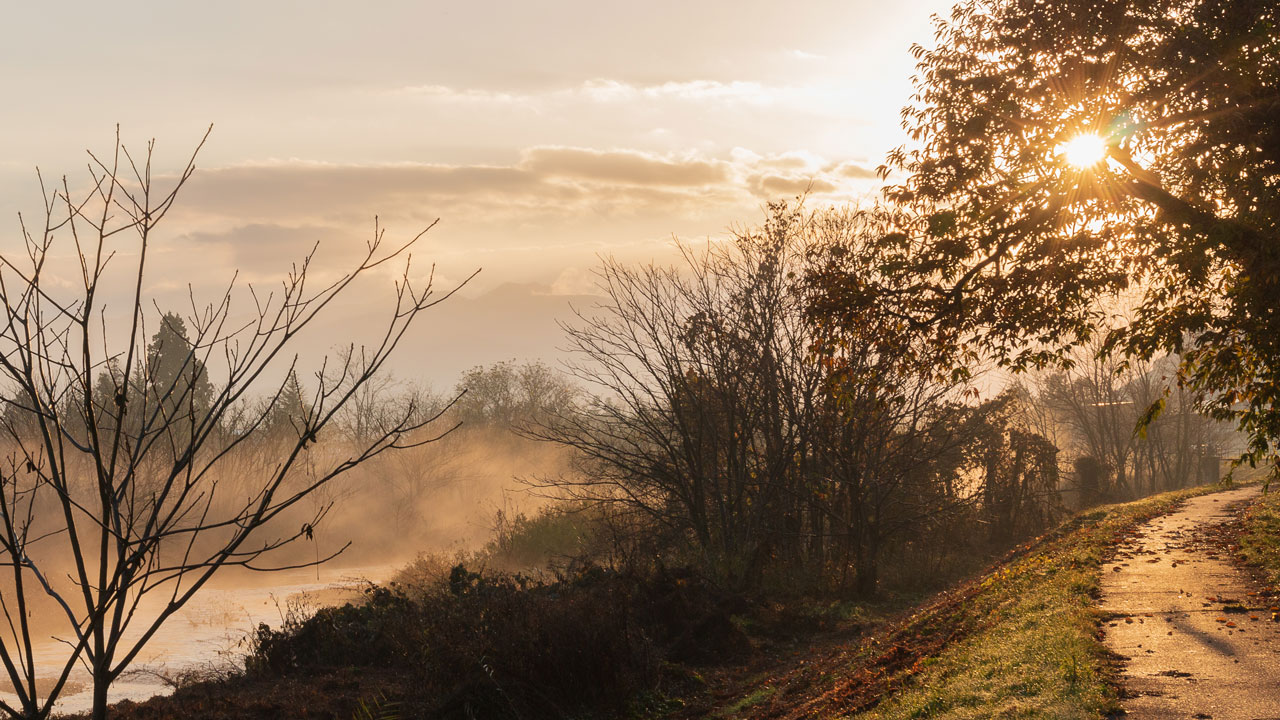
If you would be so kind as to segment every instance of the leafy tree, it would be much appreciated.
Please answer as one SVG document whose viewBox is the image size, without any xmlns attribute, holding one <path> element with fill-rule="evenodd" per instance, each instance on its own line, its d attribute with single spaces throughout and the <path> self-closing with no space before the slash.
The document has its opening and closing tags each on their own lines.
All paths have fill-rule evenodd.
<svg viewBox="0 0 1280 720">
<path fill-rule="evenodd" d="M 1280 5 L 1270 0 L 964 0 L 937 26 L 935 48 L 916 47 L 918 93 L 902 114 L 913 143 L 891 153 L 881 173 L 897 179 L 886 195 L 901 214 L 898 232 L 886 234 L 881 243 L 898 254 L 890 269 L 915 278 L 921 302 L 910 319 L 925 323 L 947 319 L 964 339 L 976 340 L 1016 369 L 1046 364 L 1101 331 L 1107 335 L 1107 349 L 1145 360 L 1172 352 L 1182 357 L 1176 381 L 1196 392 L 1201 407 L 1218 418 L 1235 421 L 1251 437 L 1247 456 L 1254 462 L 1272 455 L 1280 432 L 1280 106 Z M 1108 309 L 1122 291 L 1137 296 L 1132 320 L 1117 320 Z"/>
<path fill-rule="evenodd" d="M 974 442 L 973 410 L 964 404 L 963 390 L 969 378 L 969 354 L 945 326 L 924 327 L 903 321 L 903 316 L 915 311 L 916 296 L 883 266 L 893 256 L 879 240 L 892 233 L 897 221 L 891 213 L 874 210 L 817 212 L 803 225 L 808 235 L 805 272 L 806 310 L 813 331 L 812 354 L 822 370 L 823 398 L 811 432 L 819 489 L 814 502 L 835 541 L 827 561 L 839 569 L 838 582 L 843 587 L 847 568 L 854 570 L 853 587 L 861 595 L 874 593 L 879 579 L 881 557 L 894 541 L 942 522 L 973 499 L 959 480 L 965 446 Z"/>
<path fill-rule="evenodd" d="M 576 400 L 578 390 L 566 377 L 541 361 L 518 363 L 514 361 L 501 361 L 488 366 L 477 366 L 464 373 L 455 390 L 458 399 L 454 406 L 454 413 L 458 420 L 467 425 L 494 425 L 517 429 L 545 422 L 568 411 Z"/>
<path fill-rule="evenodd" d="M 966 465 L 980 477 L 982 512 L 991 538 L 1000 544 L 1030 534 L 1046 526 L 1061 513 L 1062 508 L 1058 487 L 1058 447 L 1020 421 L 1018 404 L 1025 398 L 1018 390 L 1010 390 L 975 409 L 973 440 L 966 449 Z"/>
</svg>

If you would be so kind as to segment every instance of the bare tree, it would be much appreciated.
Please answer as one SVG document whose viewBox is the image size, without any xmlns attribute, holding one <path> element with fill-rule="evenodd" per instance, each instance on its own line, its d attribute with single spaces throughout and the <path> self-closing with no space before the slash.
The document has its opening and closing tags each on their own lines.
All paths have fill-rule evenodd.
<svg viewBox="0 0 1280 720">
<path fill-rule="evenodd" d="M 390 371 L 383 369 L 369 371 L 371 365 L 378 358 L 367 353 L 365 349 L 349 345 L 338 348 L 335 354 L 336 362 L 327 380 L 331 385 L 352 391 L 350 398 L 336 415 L 334 425 L 345 441 L 354 445 L 366 444 L 396 422 L 405 410 L 397 400 L 415 401 L 423 399 L 400 392 L 402 383 Z M 367 374 L 368 378 L 356 388 L 355 380 Z"/>
<path fill-rule="evenodd" d="M 1081 502 L 1087 504 L 1103 499 L 1125 499 L 1186 486 L 1201 479 L 1208 467 L 1209 480 L 1217 480 L 1218 457 L 1230 453 L 1234 434 L 1229 426 L 1198 411 L 1198 394 L 1177 380 L 1178 357 L 1168 356 L 1151 361 L 1123 361 L 1103 355 L 1098 343 L 1077 350 L 1066 368 L 1034 378 L 1026 390 L 1028 404 L 1039 406 L 1040 426 L 1061 426 L 1061 444 L 1071 462 L 1078 467 L 1076 482 Z"/>
<path fill-rule="evenodd" d="M 800 535 L 786 509 L 801 501 L 792 491 L 800 484 L 798 458 L 805 454 L 804 421 L 820 382 L 820 372 L 804 360 L 809 350 L 801 297 L 793 292 L 803 258 L 791 227 L 781 219 L 763 230 L 739 232 L 733 241 L 700 249 L 681 244 L 684 262 L 678 267 L 629 267 L 609 259 L 597 273 L 604 303 L 565 329 L 579 360 L 571 368 L 577 379 L 600 394 L 559 413 L 531 435 L 575 449 L 578 462 L 574 472 L 548 481 L 576 499 L 623 505 L 646 515 L 670 531 L 688 538 L 703 564 L 732 586 L 753 583 L 769 555 Z"/>
<path fill-rule="evenodd" d="M 320 451 L 316 437 L 372 381 L 419 314 L 448 297 L 412 273 L 408 253 L 426 230 L 403 243 L 388 244 L 378 226 L 355 267 L 317 286 L 311 254 L 293 267 L 277 289 L 267 292 L 231 281 L 214 302 L 200 305 L 191 292 L 191 309 L 181 329 L 148 298 L 148 260 L 155 250 L 155 232 L 195 169 L 195 154 L 165 188 L 152 176 L 152 144 L 137 158 L 117 139 L 113 156 L 90 156 L 88 192 L 74 194 L 68 181 L 44 189 L 44 227 L 23 226 L 24 256 L 0 255 L 0 373 L 9 385 L 3 417 L 4 469 L 0 476 L 0 564 L 10 571 L 0 595 L 7 631 L 0 642 L 0 661 L 17 701 L 0 703 L 9 717 L 46 718 L 79 663 L 93 679 L 92 717 L 107 716 L 108 689 L 161 627 L 223 567 L 268 571 L 323 562 L 325 557 L 290 558 L 281 551 L 311 537 L 331 505 L 303 505 L 334 479 L 384 452 L 427 442 L 441 434 L 421 430 L 433 419 L 408 406 L 357 445 Z M 321 368 L 306 403 L 299 403 L 290 348 L 297 336 L 362 277 L 393 262 L 404 262 L 385 327 L 358 364 L 347 359 Z M 295 430 L 264 453 L 255 439 L 284 413 Z M 127 279 L 129 303 L 122 312 L 105 301 L 122 277 Z M 49 633 L 61 639 L 63 652 L 53 658 L 36 647 Z M 148 322 L 161 325 L 148 347 Z M 249 402 L 264 387 L 270 401 Z M 239 462 L 248 451 L 255 462 Z"/>
<path fill-rule="evenodd" d="M 1137 496 L 1134 479 L 1134 462 L 1140 439 L 1135 429 L 1142 410 L 1132 392 L 1131 381 L 1140 376 L 1141 372 L 1121 365 L 1119 360 L 1104 357 L 1090 349 L 1079 353 L 1077 360 L 1068 370 L 1046 376 L 1039 391 L 1040 399 L 1054 409 L 1060 420 L 1068 428 L 1078 454 L 1094 458 L 1109 471 L 1103 487 L 1098 488 L 1102 496 L 1119 500 Z"/>
<path fill-rule="evenodd" d="M 929 332 L 915 332 L 892 311 L 896 300 L 878 296 L 857 315 L 837 318 L 811 305 L 816 292 L 834 283 L 863 282 L 875 266 L 870 237 L 883 228 L 867 215 L 835 212 L 810 213 L 782 203 L 772 205 L 764 226 L 737 232 L 732 240 L 700 251 L 683 245 L 684 261 L 679 267 L 631 267 L 607 260 L 599 273 L 602 305 L 566 330 L 579 359 L 573 371 L 600 395 L 561 414 L 536 435 L 578 451 L 576 472 L 548 483 L 576 498 L 635 509 L 689 540 L 704 566 L 738 588 L 759 583 L 767 566 L 832 574 L 835 584 L 868 593 L 876 588 L 879 559 L 888 543 L 968 502 L 959 481 L 965 412 L 960 406 L 963 374 L 949 374 L 956 353 Z"/>
<path fill-rule="evenodd" d="M 904 288 L 891 286 L 883 271 L 883 242 L 897 230 L 894 218 L 878 207 L 865 210 L 832 211 L 814 217 L 807 226 L 810 235 L 806 286 L 811 293 L 809 318 L 815 327 L 815 355 L 824 372 L 822 401 L 811 432 L 814 459 L 813 526 L 826 540 L 825 564 L 833 571 L 835 585 L 867 596 L 876 592 L 885 551 L 906 535 L 937 544 L 932 534 L 973 503 L 976 495 L 962 480 L 963 452 L 972 442 L 982 414 L 965 404 L 970 358 L 946 335 L 903 319 L 916 295 Z"/>
<path fill-rule="evenodd" d="M 1151 493 L 1219 480 L 1220 461 L 1228 456 L 1237 456 L 1242 452 L 1243 436 L 1228 423 L 1212 418 L 1201 411 L 1201 394 L 1176 380 L 1179 357 L 1170 355 L 1143 365 L 1145 372 L 1128 382 L 1128 389 L 1138 407 L 1145 412 L 1159 410 L 1155 417 L 1141 424 L 1137 433 L 1141 441 L 1135 454 L 1135 475 L 1144 481 L 1144 492 Z"/>
</svg>

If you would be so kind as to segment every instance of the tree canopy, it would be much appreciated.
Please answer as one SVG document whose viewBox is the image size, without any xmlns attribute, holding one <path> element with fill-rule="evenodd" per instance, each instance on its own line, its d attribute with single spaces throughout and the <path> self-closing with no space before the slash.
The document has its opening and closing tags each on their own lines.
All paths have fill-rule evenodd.
<svg viewBox="0 0 1280 720">
<path fill-rule="evenodd" d="M 1044 365 L 1101 332 L 1107 334 L 1106 349 L 1142 358 L 1179 353 L 1178 382 L 1200 393 L 1203 410 L 1238 423 L 1250 436 L 1249 459 L 1270 457 L 1280 432 L 1280 330 L 1280 102 L 1280 3 L 1263 0 L 967 0 L 937 22 L 934 50 L 917 46 L 917 93 L 902 115 L 912 143 L 891 153 L 881 172 L 894 182 L 885 193 L 904 230 L 883 241 L 893 258 L 884 266 L 914 279 L 923 300 L 911 320 L 949 324 L 1015 368 Z M 1082 158 L 1077 149 L 1092 144 L 1098 154 Z"/>
</svg>

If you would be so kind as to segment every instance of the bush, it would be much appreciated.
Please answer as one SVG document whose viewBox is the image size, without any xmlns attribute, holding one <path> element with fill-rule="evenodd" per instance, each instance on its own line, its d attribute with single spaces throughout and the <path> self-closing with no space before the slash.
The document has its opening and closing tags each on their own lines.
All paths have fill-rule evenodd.
<svg viewBox="0 0 1280 720">
<path fill-rule="evenodd" d="M 260 626 L 245 668 L 250 676 L 273 677 L 337 667 L 397 668 L 405 672 L 407 688 L 441 717 L 562 717 L 567 712 L 616 711 L 640 691 L 660 689 L 663 660 L 706 663 L 722 662 L 750 651 L 750 644 L 729 616 L 743 604 L 688 572 L 659 572 L 645 578 L 591 567 L 550 583 L 515 574 L 482 574 L 456 564 L 445 579 L 414 586 L 370 587 L 364 604 L 324 609 L 307 619 L 291 618 L 280 631 Z"/>
<path fill-rule="evenodd" d="M 366 591 L 366 601 L 361 604 L 322 608 L 309 618 L 303 619 L 291 614 L 279 631 L 261 623 L 251 638 L 251 654 L 245 663 L 248 674 L 284 674 L 302 668 L 350 666 L 367 667 L 418 667 L 422 665 L 422 645 L 417 642 L 421 620 L 421 608 L 406 597 L 385 588 L 373 586 Z"/>
<path fill-rule="evenodd" d="M 492 539 L 485 546 L 484 555 L 499 567 L 514 570 L 525 570 L 549 564 L 566 564 L 573 559 L 584 557 L 587 553 L 594 518 L 584 511 L 569 507 L 551 506 L 531 517 L 523 512 L 507 512 L 500 509 L 495 515 Z"/>
</svg>

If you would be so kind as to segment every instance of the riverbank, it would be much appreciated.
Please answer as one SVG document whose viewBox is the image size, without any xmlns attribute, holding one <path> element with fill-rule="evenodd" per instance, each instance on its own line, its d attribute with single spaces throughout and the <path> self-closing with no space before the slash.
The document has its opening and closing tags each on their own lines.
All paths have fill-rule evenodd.
<svg viewBox="0 0 1280 720">
<path fill-rule="evenodd" d="M 245 673 L 181 687 L 170 697 L 117 705 L 114 716 L 128 720 L 173 717 L 234 718 L 468 717 L 485 717 L 784 718 L 842 717 L 862 713 L 867 718 L 1028 716 L 1095 718 L 1118 708 L 1119 669 L 1100 639 L 1101 614 L 1097 606 L 1104 566 L 1141 524 L 1215 488 L 1204 487 L 1091 510 L 1009 553 L 1000 563 L 945 592 L 927 598 L 893 597 L 871 604 L 808 601 L 786 604 L 753 602 L 722 593 L 686 573 L 639 579 L 596 571 L 592 574 L 541 584 L 456 570 L 438 586 L 415 597 L 378 589 L 364 605 L 321 612 L 275 634 L 262 637 Z"/>
</svg>

